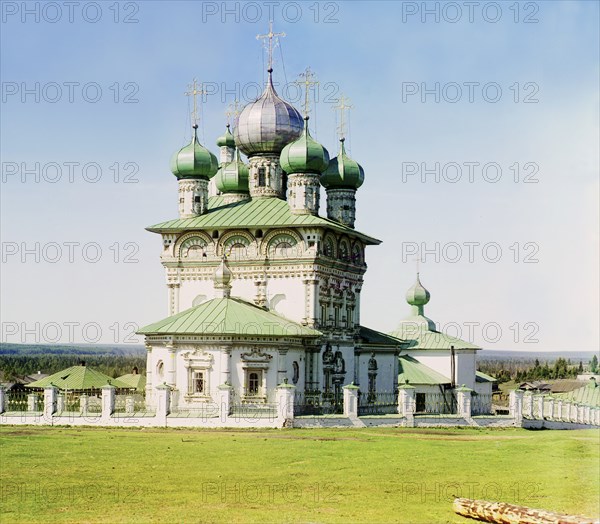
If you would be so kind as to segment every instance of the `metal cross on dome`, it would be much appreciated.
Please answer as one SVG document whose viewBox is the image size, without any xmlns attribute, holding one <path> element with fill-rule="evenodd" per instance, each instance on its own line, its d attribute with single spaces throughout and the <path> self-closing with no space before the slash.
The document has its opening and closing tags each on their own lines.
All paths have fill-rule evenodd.
<svg viewBox="0 0 600 524">
<path fill-rule="evenodd" d="M 231 117 L 233 117 L 234 124 L 234 128 L 241 111 L 242 106 L 237 99 L 232 103 L 230 103 L 226 112 L 227 120 L 228 125 L 231 124 Z"/>
<path fill-rule="evenodd" d="M 279 37 L 285 37 L 286 35 L 284 32 L 276 33 L 273 32 L 273 22 L 271 19 L 269 22 L 269 31 L 267 34 L 261 35 L 260 34 L 256 36 L 257 40 L 261 40 L 266 41 L 268 38 L 268 69 L 270 73 L 272 71 L 273 59 L 273 50 L 274 46 L 273 43 L 273 39 Z M 278 39 L 275 45 L 275 47 L 278 43 Z M 266 42 L 263 43 L 266 44 Z"/>
<path fill-rule="evenodd" d="M 338 105 L 337 105 L 332 108 L 340 111 L 340 122 L 338 128 L 339 139 L 345 138 L 346 130 L 345 112 L 348 110 L 353 109 L 353 106 L 348 103 L 351 101 L 342 94 L 340 96 Z"/>
<path fill-rule="evenodd" d="M 201 83 L 199 90 L 198 87 L 197 81 L 194 77 L 193 83 L 188 85 L 189 91 L 183 93 L 187 96 L 191 96 L 193 101 L 193 109 L 191 114 L 192 116 L 193 125 L 197 127 L 198 116 L 197 109 L 197 95 L 204 95 L 208 93 L 203 89 L 203 85 Z"/>
<path fill-rule="evenodd" d="M 299 77 L 305 79 L 295 83 L 300 84 L 304 84 L 305 88 L 304 112 L 304 116 L 307 117 L 310 111 L 309 104 L 310 104 L 309 99 L 310 90 L 311 86 L 315 86 L 319 84 L 319 82 L 316 78 L 315 74 L 310 70 L 310 67 L 307 67 L 306 70 L 298 75 Z"/>
</svg>

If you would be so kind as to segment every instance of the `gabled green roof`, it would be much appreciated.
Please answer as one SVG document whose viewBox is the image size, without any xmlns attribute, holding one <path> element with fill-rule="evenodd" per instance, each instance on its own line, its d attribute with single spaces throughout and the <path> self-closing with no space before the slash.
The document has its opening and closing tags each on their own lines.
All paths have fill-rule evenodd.
<svg viewBox="0 0 600 524">
<path fill-rule="evenodd" d="M 319 216 L 309 215 L 296 215 L 291 213 L 288 203 L 278 198 L 258 198 L 234 203 L 224 204 L 223 196 L 209 198 L 209 211 L 201 216 L 185 219 L 176 219 L 160 223 L 146 228 L 149 231 L 157 233 L 179 232 L 183 230 L 193 230 L 235 228 L 257 228 L 317 226 L 327 228 L 346 233 L 359 238 L 367 244 L 374 245 L 380 244 L 381 241 L 358 232 L 337 222 Z"/>
<path fill-rule="evenodd" d="M 491 382 L 495 382 L 498 380 L 497 379 L 480 371 L 476 371 L 476 382 L 480 383 Z"/>
<path fill-rule="evenodd" d="M 412 357 L 404 355 L 399 357 L 399 367 L 398 384 L 404 384 L 408 380 L 409 385 L 428 385 L 449 384 L 451 383 L 450 379 L 444 376 L 420 362 Z"/>
<path fill-rule="evenodd" d="M 600 407 L 600 385 L 598 385 L 594 379 L 590 379 L 589 383 L 582 387 L 569 392 L 555 395 L 559 398 L 576 402 L 584 405 Z"/>
<path fill-rule="evenodd" d="M 237 298 L 216 298 L 165 319 L 141 328 L 137 333 L 148 335 L 153 334 L 176 335 L 199 335 L 203 334 L 234 335 L 282 336 L 303 337 L 320 337 L 322 333 Z"/>
<path fill-rule="evenodd" d="M 98 371 L 88 367 L 80 365 L 81 366 L 73 366 L 31 383 L 26 385 L 26 387 L 33 388 L 44 388 L 52 385 L 62 390 L 84 390 L 99 389 L 109 384 L 117 388 L 128 388 L 129 386 L 118 379 L 112 378 Z"/>
<path fill-rule="evenodd" d="M 127 374 L 117 377 L 117 380 L 124 384 L 126 384 L 129 388 L 134 389 L 140 391 L 144 390 L 146 383 L 146 379 L 143 374 L 135 373 Z"/>
<path fill-rule="evenodd" d="M 479 349 L 481 348 L 471 343 L 438 331 L 426 329 L 421 329 L 420 325 L 413 323 L 409 321 L 405 321 L 399 325 L 397 329 L 389 334 L 395 337 L 403 339 L 407 344 L 405 349 L 423 349 L 432 350 L 437 349 L 450 350 L 453 345 L 455 349 Z"/>
<path fill-rule="evenodd" d="M 359 336 L 363 344 L 372 345 L 385 345 L 397 347 L 405 344 L 405 341 L 401 340 L 397 338 L 375 330 L 368 328 L 364 326 L 360 326 L 359 332 Z"/>
</svg>

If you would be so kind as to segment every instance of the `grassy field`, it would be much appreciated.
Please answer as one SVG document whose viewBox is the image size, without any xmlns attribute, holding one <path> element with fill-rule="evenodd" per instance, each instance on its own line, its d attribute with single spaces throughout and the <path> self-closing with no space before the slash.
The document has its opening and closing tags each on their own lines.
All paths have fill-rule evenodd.
<svg viewBox="0 0 600 524">
<path fill-rule="evenodd" d="M 598 516 L 600 491 L 598 479 L 600 432 L 595 430 L 575 431 L 551 431 L 452 429 L 408 429 L 219 431 L 209 430 L 112 430 L 92 428 L 2 427 L 0 431 L 1 455 L 1 522 L 188 522 L 409 522 L 419 523 L 470 522 L 452 513 L 451 504 L 454 495 L 516 503 L 550 510 Z"/>
</svg>

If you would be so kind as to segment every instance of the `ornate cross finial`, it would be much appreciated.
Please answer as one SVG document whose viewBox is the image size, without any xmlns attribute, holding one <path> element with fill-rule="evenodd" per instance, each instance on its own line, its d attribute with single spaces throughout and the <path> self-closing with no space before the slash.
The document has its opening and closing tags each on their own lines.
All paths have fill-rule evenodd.
<svg viewBox="0 0 600 524">
<path fill-rule="evenodd" d="M 273 46 L 273 39 L 279 37 L 285 37 L 286 35 L 284 32 L 276 33 L 273 32 L 273 22 L 271 19 L 269 22 L 269 31 L 267 34 L 261 35 L 260 34 L 256 36 L 257 40 L 263 40 L 266 48 L 266 39 L 268 39 L 268 70 L 270 74 L 272 72 L 273 58 L 273 48 L 278 45 L 278 38 Z"/>
<path fill-rule="evenodd" d="M 227 120 L 227 124 L 230 125 L 231 123 L 231 117 L 233 117 L 234 127 L 241 112 L 242 107 L 237 99 L 232 103 L 230 103 L 226 112 Z"/>
<path fill-rule="evenodd" d="M 318 85 L 319 83 L 314 74 L 308 66 L 305 71 L 299 74 L 299 77 L 305 79 L 302 81 L 297 81 L 296 84 L 304 84 L 305 88 L 304 112 L 304 116 L 307 117 L 310 111 L 309 104 L 310 104 L 309 99 L 311 85 L 312 86 Z"/>
<path fill-rule="evenodd" d="M 340 122 L 338 128 L 338 132 L 340 139 L 345 138 L 346 132 L 345 126 L 346 128 L 345 112 L 355 107 L 349 104 L 350 100 L 342 94 L 339 99 L 339 104 L 333 107 L 334 110 L 339 110 L 340 114 Z"/>
<path fill-rule="evenodd" d="M 194 128 L 198 128 L 197 98 L 195 98 L 199 95 L 203 95 L 207 93 L 203 90 L 203 85 L 198 86 L 196 79 L 194 77 L 193 83 L 188 85 L 189 91 L 183 93 L 187 96 L 191 96 L 193 101 L 192 119 Z"/>
<path fill-rule="evenodd" d="M 420 251 L 421 250 L 417 249 L 417 253 L 415 258 L 413 260 L 415 261 L 416 265 L 416 269 L 417 279 L 419 276 L 420 270 L 420 266 L 421 258 Z"/>
</svg>

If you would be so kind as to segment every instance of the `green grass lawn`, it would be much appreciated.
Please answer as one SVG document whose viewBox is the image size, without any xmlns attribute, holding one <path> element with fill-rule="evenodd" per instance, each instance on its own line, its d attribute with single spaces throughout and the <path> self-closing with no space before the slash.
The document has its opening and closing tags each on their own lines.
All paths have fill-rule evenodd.
<svg viewBox="0 0 600 524">
<path fill-rule="evenodd" d="M 574 431 L 528 431 L 520 429 L 365 429 L 220 431 L 212 430 L 114 430 L 91 428 L 12 427 L 0 427 L 1 461 L 1 522 L 355 522 L 413 522 L 417 523 L 470 522 L 454 514 L 451 508 L 454 495 L 521 504 L 561 512 L 599 516 L 600 432 L 596 430 Z"/>
</svg>

